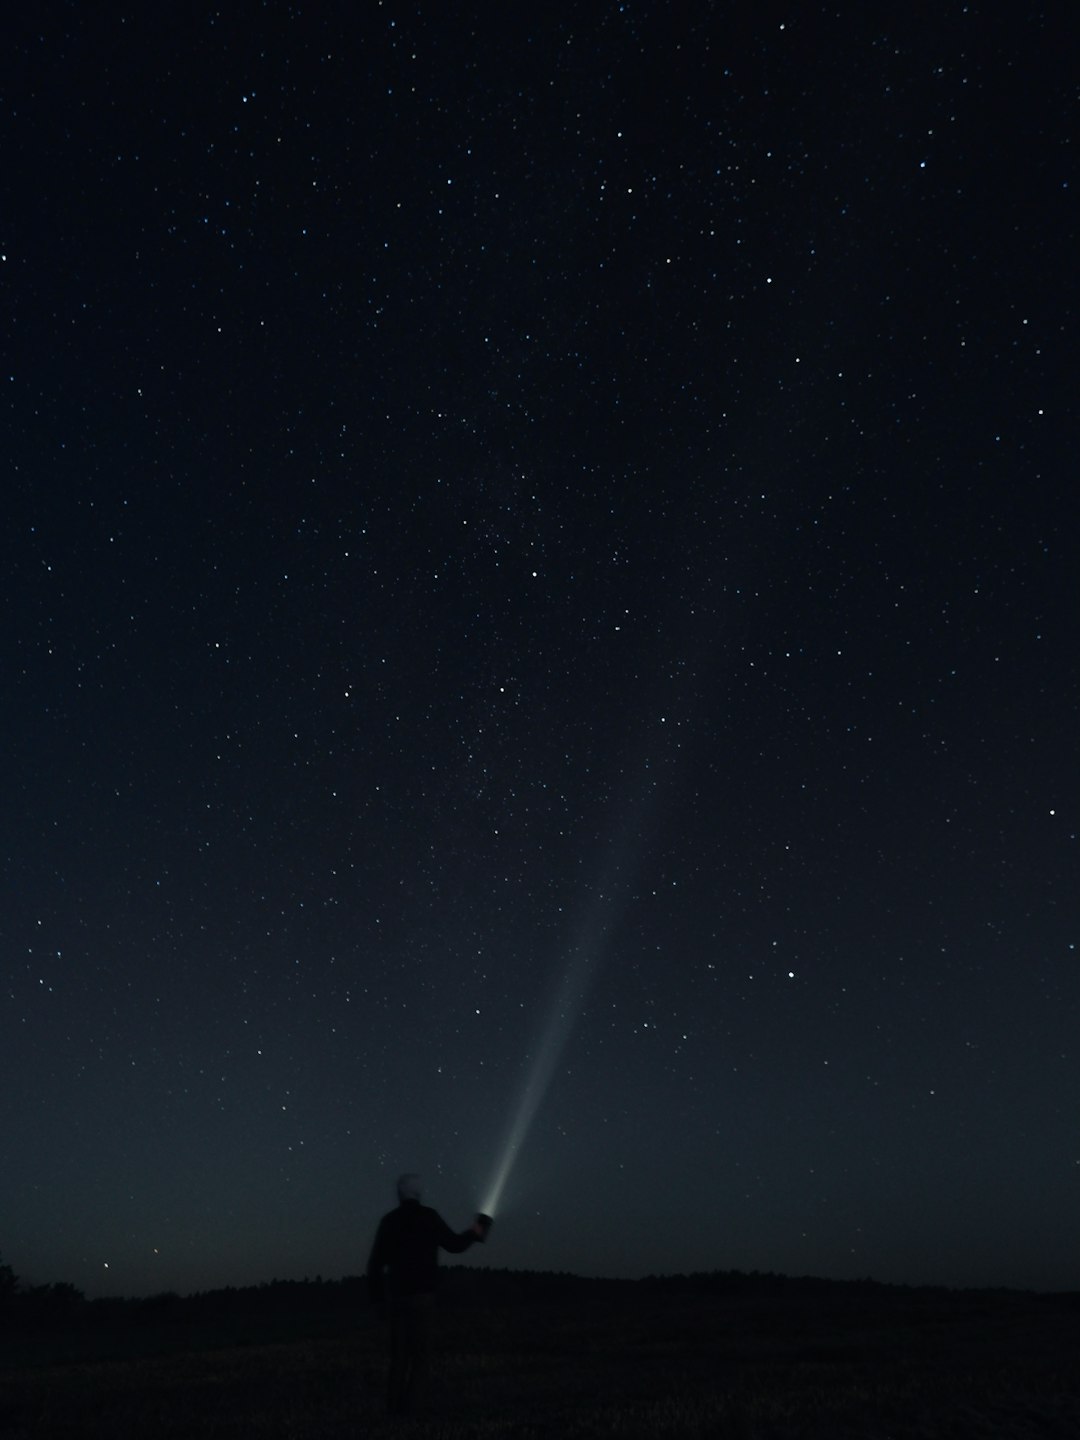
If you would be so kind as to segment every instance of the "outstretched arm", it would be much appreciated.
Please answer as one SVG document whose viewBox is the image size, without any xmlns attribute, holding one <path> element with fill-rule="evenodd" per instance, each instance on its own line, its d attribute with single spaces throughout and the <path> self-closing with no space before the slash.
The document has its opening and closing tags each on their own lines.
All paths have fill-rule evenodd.
<svg viewBox="0 0 1080 1440">
<path fill-rule="evenodd" d="M 451 1253 L 461 1253 L 482 1238 L 482 1233 L 476 1224 L 464 1231 L 459 1233 L 452 1232 L 440 1216 L 439 1220 L 438 1243 L 441 1248 Z"/>
</svg>

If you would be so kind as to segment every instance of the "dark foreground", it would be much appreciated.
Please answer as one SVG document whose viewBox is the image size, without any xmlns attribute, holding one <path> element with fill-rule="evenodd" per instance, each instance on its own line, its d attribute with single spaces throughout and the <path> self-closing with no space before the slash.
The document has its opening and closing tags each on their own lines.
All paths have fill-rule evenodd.
<svg viewBox="0 0 1080 1440">
<path fill-rule="evenodd" d="M 351 1328 L 304 1339 L 205 1346 L 206 1335 L 142 1332 L 135 1359 L 117 1339 L 112 1358 L 76 1358 L 79 1346 L 32 1353 L 23 1341 L 9 1344 L 0 1373 L 0 1434 L 9 1437 L 157 1437 L 354 1437 L 405 1434 L 445 1437 L 607 1436 L 876 1437 L 1069 1437 L 1080 1437 L 1080 1314 L 1075 1297 L 894 1293 L 751 1297 L 626 1288 L 556 1295 L 502 1294 L 490 1304 L 456 1296 L 451 1285 L 441 1304 L 437 1351 L 423 1418 L 393 1421 L 382 1414 L 384 1359 L 380 1326 L 364 1311 L 350 1318 Z"/>
</svg>

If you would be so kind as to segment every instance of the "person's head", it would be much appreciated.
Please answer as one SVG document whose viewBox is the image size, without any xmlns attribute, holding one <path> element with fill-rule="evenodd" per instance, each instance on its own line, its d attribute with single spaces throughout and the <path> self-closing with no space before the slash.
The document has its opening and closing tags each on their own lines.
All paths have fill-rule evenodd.
<svg viewBox="0 0 1080 1440">
<path fill-rule="evenodd" d="M 419 1202 L 421 1195 L 421 1187 L 419 1175 L 412 1173 L 401 1174 L 397 1182 L 397 1192 L 400 1203 L 404 1203 L 410 1201 Z"/>
</svg>

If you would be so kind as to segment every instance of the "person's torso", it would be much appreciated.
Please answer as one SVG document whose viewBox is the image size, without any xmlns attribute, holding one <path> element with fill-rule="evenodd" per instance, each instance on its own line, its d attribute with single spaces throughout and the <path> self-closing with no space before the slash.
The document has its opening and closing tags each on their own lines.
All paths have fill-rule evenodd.
<svg viewBox="0 0 1080 1440">
<path fill-rule="evenodd" d="M 398 1295 L 420 1293 L 435 1289 L 438 1276 L 437 1256 L 439 1224 L 436 1212 L 418 1204 L 404 1204 L 387 1216 L 387 1242 L 386 1261 L 391 1292 Z"/>
</svg>

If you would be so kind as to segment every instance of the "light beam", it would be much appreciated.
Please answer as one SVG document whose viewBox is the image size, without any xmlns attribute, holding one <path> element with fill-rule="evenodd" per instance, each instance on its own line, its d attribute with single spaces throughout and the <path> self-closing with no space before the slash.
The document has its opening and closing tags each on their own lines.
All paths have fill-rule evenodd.
<svg viewBox="0 0 1080 1440">
<path fill-rule="evenodd" d="M 610 887 L 604 886 L 597 894 L 571 947 L 569 959 L 547 1023 L 538 1042 L 530 1072 L 486 1192 L 482 1210 L 491 1217 L 497 1213 L 506 1183 L 521 1150 L 581 1011 L 594 976 L 600 966 L 608 941 L 617 921 L 615 897 Z M 609 874 L 619 874 L 621 856 L 627 847 L 624 843 L 609 868 Z"/>
</svg>

